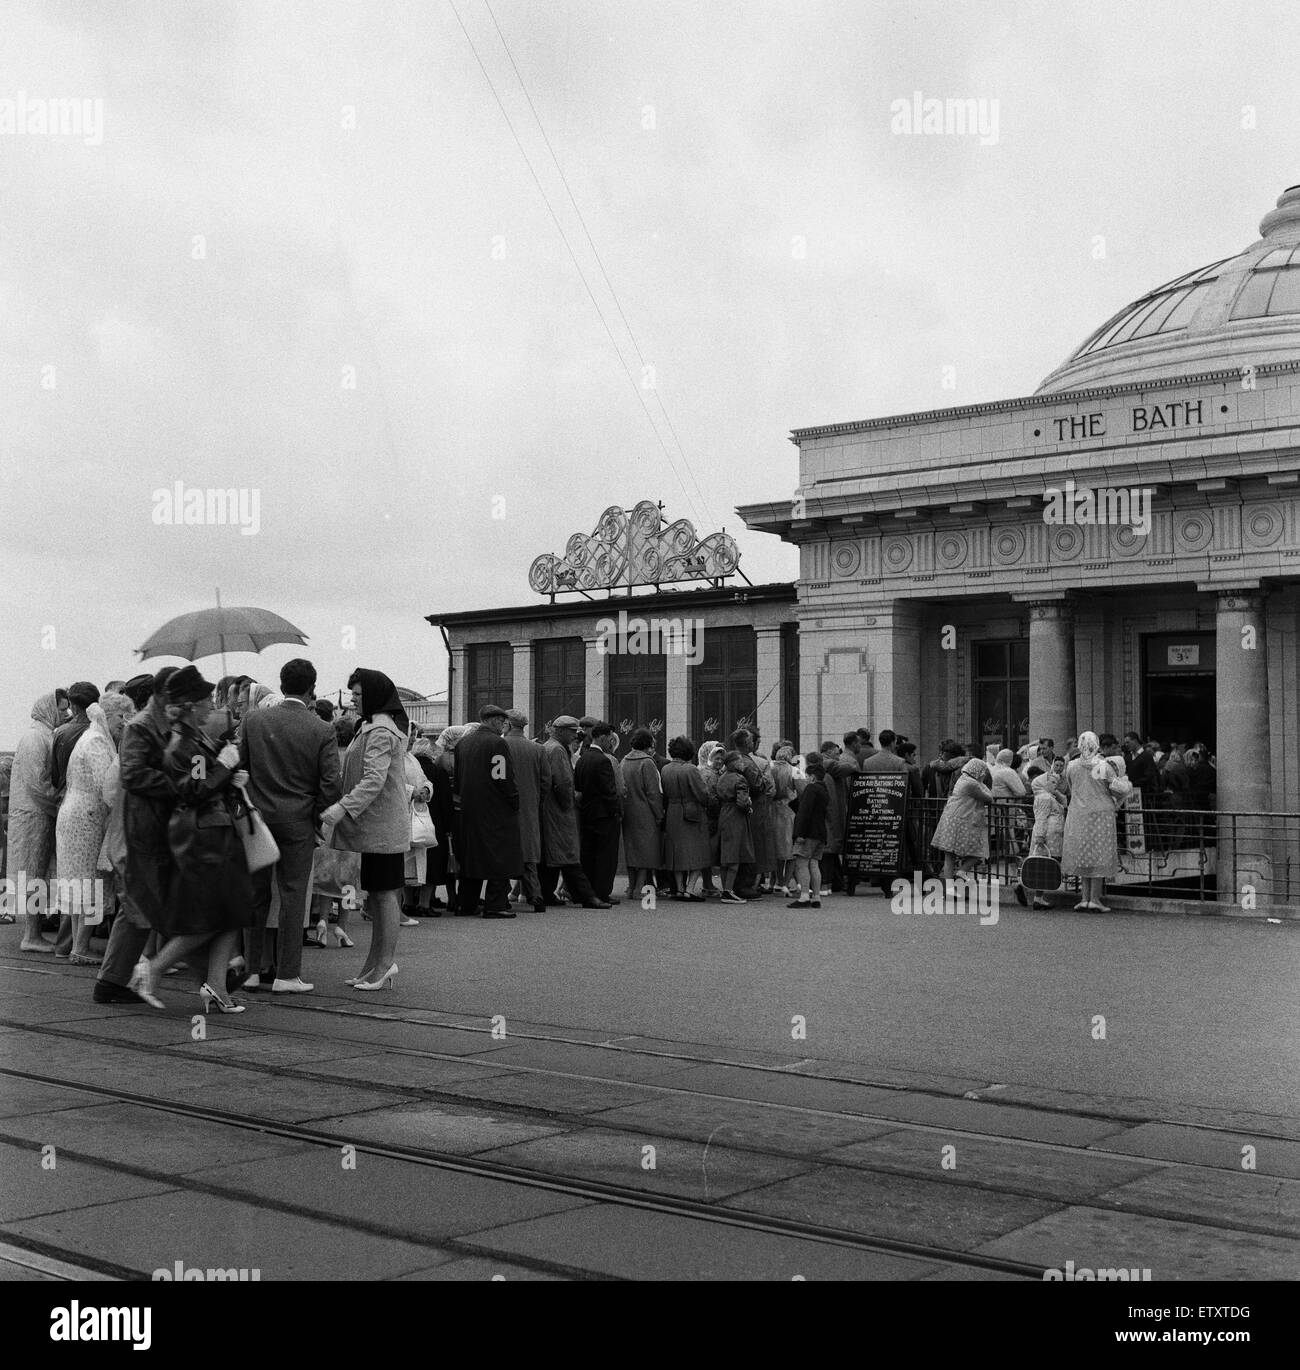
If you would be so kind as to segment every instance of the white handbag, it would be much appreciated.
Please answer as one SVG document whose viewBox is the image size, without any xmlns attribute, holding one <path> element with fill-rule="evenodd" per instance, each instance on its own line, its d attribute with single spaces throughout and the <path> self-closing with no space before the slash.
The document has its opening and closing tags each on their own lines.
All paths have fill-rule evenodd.
<svg viewBox="0 0 1300 1370">
<path fill-rule="evenodd" d="M 435 827 L 427 804 L 413 799 L 410 806 L 411 820 L 411 848 L 436 848 L 438 844 Z"/>
<path fill-rule="evenodd" d="M 246 808 L 246 813 L 235 820 L 236 830 L 244 847 L 249 872 L 253 873 L 275 864 L 280 858 L 280 849 L 259 811 L 252 803 L 243 786 L 239 786 Z"/>
</svg>

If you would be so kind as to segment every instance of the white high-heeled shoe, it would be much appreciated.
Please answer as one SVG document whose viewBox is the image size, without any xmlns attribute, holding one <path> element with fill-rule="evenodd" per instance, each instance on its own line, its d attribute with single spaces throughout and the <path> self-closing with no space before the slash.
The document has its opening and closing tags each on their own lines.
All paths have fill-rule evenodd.
<svg viewBox="0 0 1300 1370">
<path fill-rule="evenodd" d="M 357 980 L 352 987 L 359 991 L 374 991 L 390 987 L 393 980 L 398 972 L 398 966 L 394 963 L 380 976 L 369 982 Z"/>
<path fill-rule="evenodd" d="M 326 946 L 328 943 L 328 937 L 333 936 L 335 940 L 335 945 L 341 948 L 351 948 L 355 945 L 353 941 L 344 930 L 335 925 L 327 925 L 328 929 Z"/>
</svg>

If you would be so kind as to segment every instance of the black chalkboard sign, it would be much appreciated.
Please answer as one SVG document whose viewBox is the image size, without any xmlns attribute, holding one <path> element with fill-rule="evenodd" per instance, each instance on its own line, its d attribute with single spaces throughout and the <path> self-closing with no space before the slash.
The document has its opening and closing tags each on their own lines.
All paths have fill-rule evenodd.
<svg viewBox="0 0 1300 1370">
<path fill-rule="evenodd" d="M 852 872 L 868 875 L 892 875 L 899 872 L 903 858 L 904 827 L 910 778 L 909 774 L 883 772 L 850 775 L 849 780 L 848 807 L 843 850 L 845 866 Z"/>
</svg>

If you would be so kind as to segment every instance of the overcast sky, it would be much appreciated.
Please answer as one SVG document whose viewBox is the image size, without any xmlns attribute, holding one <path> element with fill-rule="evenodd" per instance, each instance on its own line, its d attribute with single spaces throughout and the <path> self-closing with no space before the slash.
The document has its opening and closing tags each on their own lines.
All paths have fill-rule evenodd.
<svg viewBox="0 0 1300 1370">
<path fill-rule="evenodd" d="M 9 3 L 0 53 L 0 500 L 0 749 L 14 746 L 35 697 L 55 685 L 133 675 L 136 649 L 166 618 L 222 599 L 279 611 L 306 631 L 324 694 L 362 664 L 427 693 L 445 687 L 445 660 L 428 612 L 529 603 L 528 565 L 613 506 L 662 498 L 670 515 L 736 533 L 753 582 L 794 577 L 794 549 L 741 529 L 736 504 L 791 495 L 798 475 L 790 428 L 1026 394 L 1111 312 L 1159 282 L 1247 246 L 1280 191 L 1300 179 L 1300 5 L 1280 3 L 875 4 L 697 0 L 491 0 L 494 13 L 618 298 L 614 303 L 483 0 L 394 3 Z M 154 492 L 179 483 L 257 493 L 259 529 L 156 525 Z M 892 133 L 891 103 L 913 95 L 997 101 L 996 138 Z M 81 134 L 41 134 L 33 101 L 90 100 Z M 598 314 L 528 169 L 531 160 L 601 307 Z M 273 683 L 292 648 L 229 662 Z M 525 161 L 456 18 L 458 10 L 523 142 Z"/>
</svg>

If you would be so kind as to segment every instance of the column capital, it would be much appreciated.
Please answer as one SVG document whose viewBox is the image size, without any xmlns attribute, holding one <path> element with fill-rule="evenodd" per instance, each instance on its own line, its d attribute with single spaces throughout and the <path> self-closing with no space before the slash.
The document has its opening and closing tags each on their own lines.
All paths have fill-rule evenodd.
<svg viewBox="0 0 1300 1370">
<path fill-rule="evenodd" d="M 1268 593 L 1260 588 L 1237 588 L 1217 588 L 1214 592 L 1216 596 L 1216 609 L 1218 613 L 1237 612 L 1262 612 Z"/>
<path fill-rule="evenodd" d="M 1073 618 L 1075 606 L 1073 601 L 1063 599 L 1038 599 L 1021 601 L 1028 606 L 1030 622 L 1056 620 L 1067 621 Z"/>
</svg>

